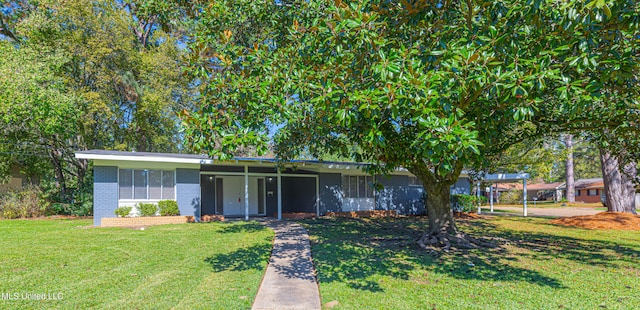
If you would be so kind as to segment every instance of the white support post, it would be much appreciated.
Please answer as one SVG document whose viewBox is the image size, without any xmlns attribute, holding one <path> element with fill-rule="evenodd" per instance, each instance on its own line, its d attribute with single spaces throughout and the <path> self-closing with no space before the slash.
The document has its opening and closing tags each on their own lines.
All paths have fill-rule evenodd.
<svg viewBox="0 0 640 310">
<path fill-rule="evenodd" d="M 248 171 L 248 167 L 246 164 L 244 167 L 244 177 L 245 185 L 244 189 L 245 199 L 245 220 L 249 220 L 249 186 Z"/>
<path fill-rule="evenodd" d="M 282 220 L 282 179 L 280 169 L 278 169 L 277 176 L 277 216 L 278 220 Z"/>
<path fill-rule="evenodd" d="M 524 195 L 523 202 L 523 211 L 525 218 L 527 215 L 527 188 L 526 190 L 527 180 L 525 179 L 523 179 L 523 197 Z"/>
<path fill-rule="evenodd" d="M 492 213 L 494 212 L 494 208 L 493 191 L 493 183 L 491 183 L 490 186 L 489 196 L 490 204 L 490 212 Z"/>
<path fill-rule="evenodd" d="M 478 204 L 478 214 L 481 214 L 481 210 L 480 193 L 480 189 L 481 183 L 480 185 L 480 180 L 478 180 L 477 187 L 477 192 L 476 192 Z"/>
<path fill-rule="evenodd" d="M 316 216 L 318 217 L 320 216 L 319 207 L 320 200 L 319 191 L 319 176 L 317 176 L 316 179 Z"/>
</svg>

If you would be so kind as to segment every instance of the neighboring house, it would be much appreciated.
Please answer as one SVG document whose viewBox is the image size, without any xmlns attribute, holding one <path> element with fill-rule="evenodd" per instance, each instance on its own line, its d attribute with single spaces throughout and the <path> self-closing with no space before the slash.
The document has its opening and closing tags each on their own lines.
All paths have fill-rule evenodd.
<svg viewBox="0 0 640 310">
<path fill-rule="evenodd" d="M 510 182 L 508 183 L 495 183 L 489 186 L 493 186 L 490 190 L 489 187 L 484 188 L 484 191 L 481 191 L 481 194 L 486 197 L 489 201 L 491 200 L 489 192 L 492 192 L 493 198 L 494 203 L 500 203 L 500 198 L 504 193 L 514 191 L 518 191 L 523 192 L 523 184 L 519 183 Z"/>
<path fill-rule="evenodd" d="M 604 183 L 602 178 L 591 178 L 589 179 L 582 179 L 576 180 L 574 184 L 575 188 L 575 202 L 594 203 L 601 202 L 605 200 Z M 562 183 L 562 184 L 558 189 L 562 191 L 563 195 L 566 195 L 566 183 Z"/>
<path fill-rule="evenodd" d="M 594 178 L 590 179 L 580 179 L 575 182 L 575 202 L 594 203 L 601 202 L 604 198 L 604 183 L 602 178 Z"/>
<path fill-rule="evenodd" d="M 329 162 L 300 160 L 291 162 L 296 167 L 278 171 L 273 158 L 238 158 L 223 162 L 199 155 L 93 150 L 75 153 L 77 158 L 93 160 L 94 168 L 94 225 L 100 225 L 102 218 L 115 217 L 114 212 L 118 206 L 130 206 L 140 202 L 155 202 L 168 199 L 177 201 L 181 215 L 193 215 L 197 219 L 206 214 L 219 214 L 227 216 L 266 216 L 280 218 L 282 213 L 299 212 L 315 213 L 320 216 L 330 211 L 375 210 L 396 210 L 402 214 L 418 214 L 425 211 L 422 199 L 423 187 L 414 175 L 403 169 L 398 170 L 389 176 L 371 176 L 361 170 L 362 164 L 347 162 Z M 470 187 L 468 176 L 463 174 L 451 190 L 452 194 L 468 194 Z M 382 190 L 374 191 L 370 185 L 374 181 L 382 185 Z"/>
<path fill-rule="evenodd" d="M 535 183 L 527 185 L 527 199 L 530 201 L 534 200 L 543 201 L 560 201 L 563 196 L 563 191 L 560 187 L 565 184 L 561 182 L 555 182 L 553 183 Z"/>
<path fill-rule="evenodd" d="M 20 173 L 19 165 L 15 164 L 10 167 L 10 175 L 9 179 L 7 183 L 0 183 L 0 192 L 3 191 L 19 189 L 23 187 L 27 182 L 27 178 Z"/>
</svg>

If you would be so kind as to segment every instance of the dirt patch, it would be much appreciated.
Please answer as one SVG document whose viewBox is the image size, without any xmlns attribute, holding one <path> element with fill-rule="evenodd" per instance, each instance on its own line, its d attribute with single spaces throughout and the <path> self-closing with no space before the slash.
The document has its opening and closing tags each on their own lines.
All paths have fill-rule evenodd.
<svg viewBox="0 0 640 310">
<path fill-rule="evenodd" d="M 613 230 L 640 230 L 640 216 L 627 213 L 609 212 L 603 212 L 593 215 L 579 216 L 559 218 L 552 221 L 551 223 L 566 226 L 573 226 L 590 229 Z"/>
</svg>

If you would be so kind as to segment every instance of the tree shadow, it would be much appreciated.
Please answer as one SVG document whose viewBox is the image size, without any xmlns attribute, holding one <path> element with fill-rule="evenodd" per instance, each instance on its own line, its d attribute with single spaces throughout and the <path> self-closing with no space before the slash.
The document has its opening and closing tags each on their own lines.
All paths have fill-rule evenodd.
<svg viewBox="0 0 640 310">
<path fill-rule="evenodd" d="M 535 270 L 514 266 L 508 263 L 521 257 L 543 260 L 558 258 L 579 261 L 583 263 L 615 267 L 617 263 L 611 262 L 610 255 L 614 253 L 625 261 L 637 260 L 640 254 L 637 250 L 612 242 L 581 239 L 542 233 L 522 232 L 501 228 L 490 222 L 482 220 L 459 221 L 466 230 L 482 235 L 501 238 L 504 245 L 495 249 L 479 249 L 434 256 L 418 248 L 415 241 L 427 227 L 427 219 L 415 217 L 394 219 L 318 219 L 301 221 L 311 235 L 314 262 L 317 272 L 319 282 L 338 282 L 345 283 L 351 288 L 369 291 L 383 291 L 379 284 L 371 279 L 372 276 L 388 276 L 401 279 L 410 279 L 416 269 L 439 273 L 465 280 L 524 281 L 534 285 L 556 288 L 567 288 L 559 280 L 545 275 Z"/>
<path fill-rule="evenodd" d="M 263 243 L 265 244 L 254 245 L 246 248 L 242 248 L 228 253 L 222 253 L 214 255 L 205 259 L 205 262 L 209 263 L 215 272 L 230 271 L 262 270 L 264 269 L 264 263 L 268 261 L 271 251 L 271 243 Z"/>
<path fill-rule="evenodd" d="M 261 231 L 268 229 L 265 225 L 254 221 L 247 222 L 233 221 L 227 221 L 223 222 L 214 222 L 222 226 L 220 232 L 225 233 L 249 233 Z"/>
</svg>

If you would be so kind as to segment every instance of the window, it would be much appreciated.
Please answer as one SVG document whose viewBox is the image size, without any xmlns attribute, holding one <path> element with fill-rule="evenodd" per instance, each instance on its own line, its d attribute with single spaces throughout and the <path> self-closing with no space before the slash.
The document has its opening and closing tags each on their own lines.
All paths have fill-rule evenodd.
<svg viewBox="0 0 640 310">
<path fill-rule="evenodd" d="M 589 196 L 597 196 L 598 194 L 598 189 L 588 189 L 587 194 Z"/>
<path fill-rule="evenodd" d="M 372 187 L 373 181 L 373 176 L 353 176 L 343 175 L 342 179 L 343 197 L 346 198 L 373 198 L 374 192 Z"/>
<path fill-rule="evenodd" d="M 577 194 L 574 195 L 578 196 L 581 196 L 581 190 L 577 190 Z"/>
<path fill-rule="evenodd" d="M 175 184 L 173 171 L 155 170 L 147 170 L 119 169 L 119 199 L 124 200 L 130 199 L 141 200 L 150 200 L 175 199 L 174 189 Z"/>
</svg>

